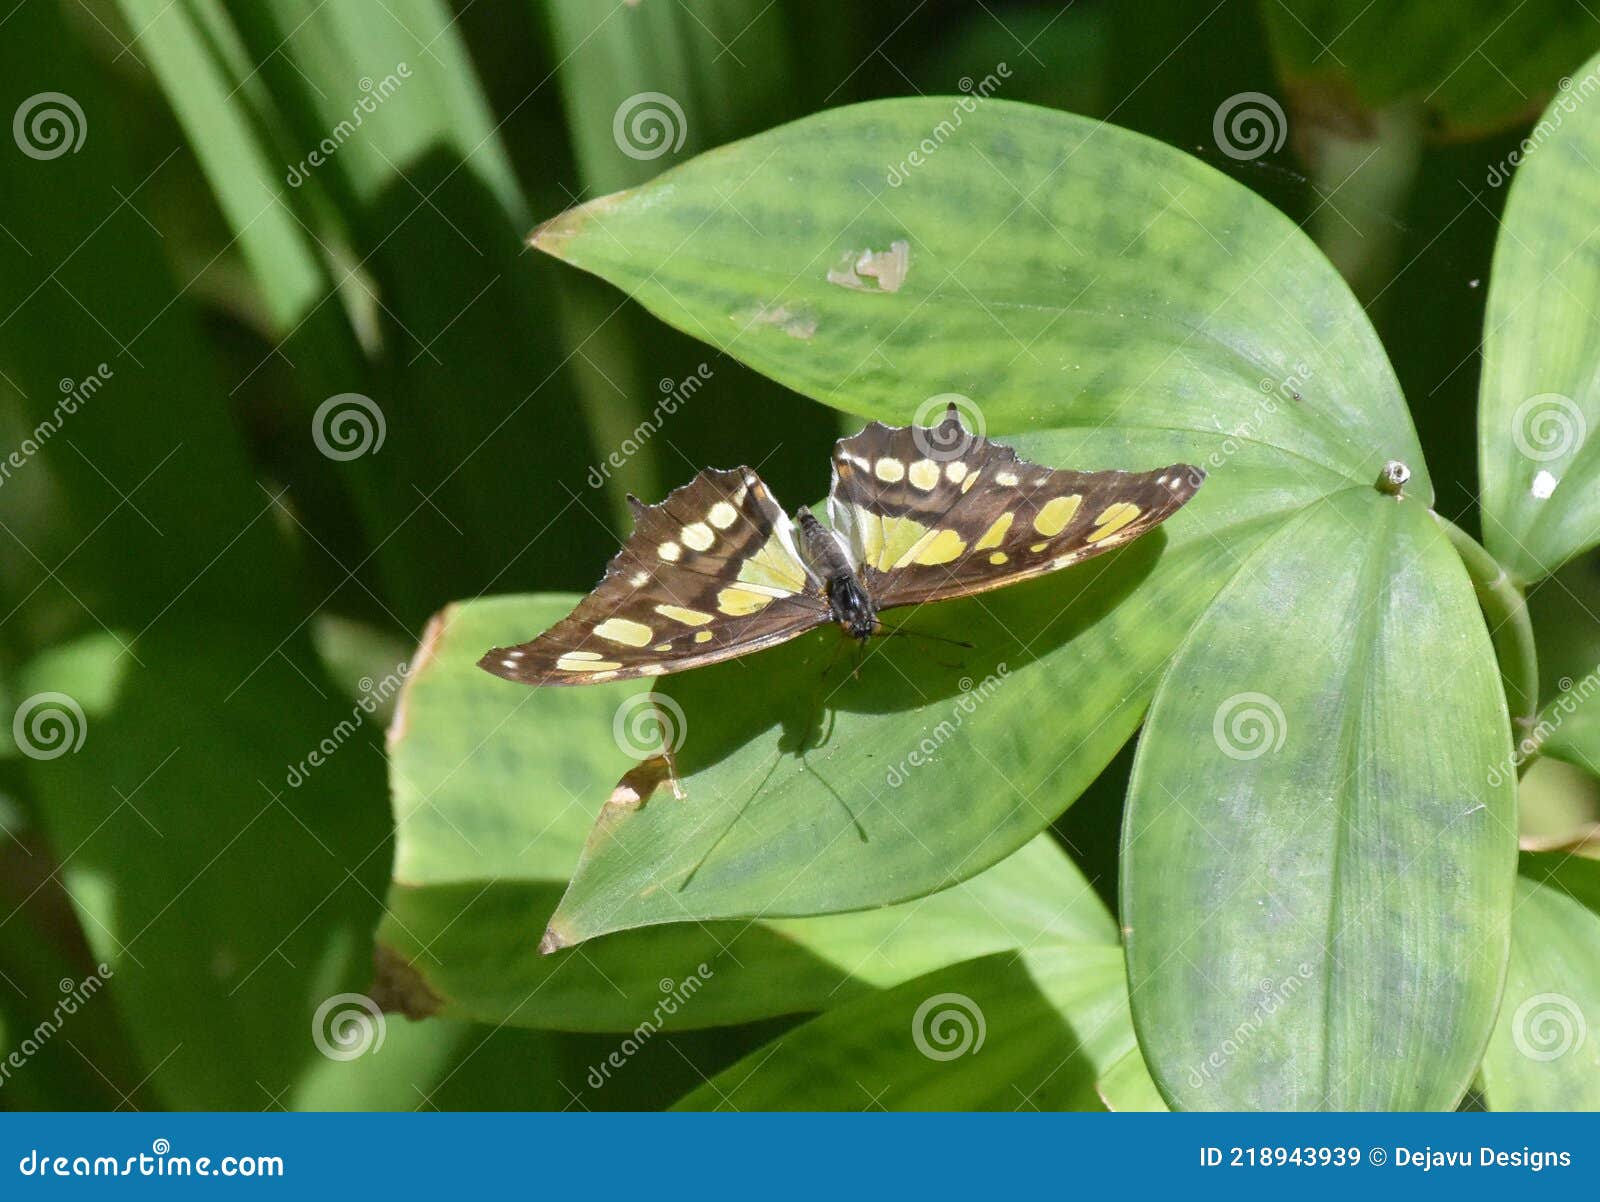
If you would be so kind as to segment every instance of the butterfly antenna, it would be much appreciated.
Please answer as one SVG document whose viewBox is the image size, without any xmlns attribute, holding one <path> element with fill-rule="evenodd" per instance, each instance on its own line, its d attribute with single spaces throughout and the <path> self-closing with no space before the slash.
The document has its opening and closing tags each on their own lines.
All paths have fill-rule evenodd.
<svg viewBox="0 0 1600 1202">
<path fill-rule="evenodd" d="M 967 649 L 973 649 L 976 645 L 966 641 L 914 630 L 903 627 L 890 627 L 880 622 L 873 633 L 880 635 L 919 638 L 951 645 Z"/>
</svg>

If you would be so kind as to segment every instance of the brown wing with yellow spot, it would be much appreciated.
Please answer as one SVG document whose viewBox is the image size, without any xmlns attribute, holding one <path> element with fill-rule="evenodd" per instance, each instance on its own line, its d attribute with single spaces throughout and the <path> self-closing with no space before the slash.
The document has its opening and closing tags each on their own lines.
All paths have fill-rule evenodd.
<svg viewBox="0 0 1600 1202">
<path fill-rule="evenodd" d="M 635 528 L 595 589 L 567 617 L 528 643 L 490 650 L 479 665 L 499 677 L 531 685 L 575 685 L 659 675 L 708 664 L 783 642 L 830 620 L 829 607 L 796 552 L 792 524 L 753 470 L 705 470 L 658 505 L 646 506 L 632 499 Z"/>
<path fill-rule="evenodd" d="M 851 547 L 863 584 L 879 609 L 980 593 L 1068 566 L 1128 542 L 1157 526 L 1191 498 L 1205 478 L 1201 470 L 1181 463 L 1146 473 L 1060 471 L 1025 461 L 1011 448 L 965 430 L 954 405 L 936 427 L 890 427 L 876 422 L 836 445 L 829 518 Z"/>
</svg>

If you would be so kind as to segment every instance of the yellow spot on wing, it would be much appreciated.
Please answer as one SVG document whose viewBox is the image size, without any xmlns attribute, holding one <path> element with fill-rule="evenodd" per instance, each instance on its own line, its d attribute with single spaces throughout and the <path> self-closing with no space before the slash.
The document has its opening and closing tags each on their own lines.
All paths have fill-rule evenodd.
<svg viewBox="0 0 1600 1202">
<path fill-rule="evenodd" d="M 718 607 L 721 612 L 730 616 L 744 616 L 755 613 L 764 608 L 774 600 L 772 596 L 737 587 L 727 587 L 718 592 Z"/>
<path fill-rule="evenodd" d="M 621 663 L 601 660 L 597 658 L 586 658 L 594 653 L 580 652 L 566 653 L 559 657 L 556 665 L 559 670 L 571 672 L 594 673 L 615 671 L 621 668 Z"/>
<path fill-rule="evenodd" d="M 925 491 L 931 491 L 938 482 L 940 474 L 939 466 L 932 460 L 924 458 L 912 463 L 908 471 L 908 476 L 911 484 L 918 489 Z"/>
<path fill-rule="evenodd" d="M 670 604 L 658 604 L 654 608 L 657 613 L 683 624 L 693 626 L 705 625 L 713 620 L 711 615 L 700 611 Z"/>
<path fill-rule="evenodd" d="M 999 546 L 1003 540 L 1013 521 L 1014 517 L 1014 512 L 1006 512 L 992 524 L 974 545 L 974 549 L 981 550 Z"/>
<path fill-rule="evenodd" d="M 670 562 L 677 562 L 681 556 L 681 548 L 676 542 L 667 542 L 659 546 L 658 553 L 661 559 Z"/>
<path fill-rule="evenodd" d="M 714 637 L 711 631 L 700 631 L 695 634 L 694 641 L 701 644 L 708 642 Z"/>
<path fill-rule="evenodd" d="M 877 477 L 885 482 L 893 483 L 902 479 L 905 474 L 905 466 L 900 460 L 888 457 L 877 459 L 874 470 Z"/>
<path fill-rule="evenodd" d="M 1103 540 L 1125 527 L 1140 516 L 1141 510 L 1138 506 L 1128 502 L 1116 502 L 1104 509 L 1095 519 L 1096 529 L 1086 537 L 1086 541 L 1091 543 Z"/>
<path fill-rule="evenodd" d="M 1033 521 L 1034 529 L 1040 534 L 1051 538 L 1060 533 L 1072 519 L 1080 506 L 1082 498 L 1079 494 L 1052 498 L 1040 508 Z"/>
<path fill-rule="evenodd" d="M 738 519 L 738 512 L 732 505 L 724 501 L 720 501 L 713 505 L 708 515 L 709 523 L 719 529 L 727 529 Z"/>
<path fill-rule="evenodd" d="M 867 561 L 880 570 L 886 571 L 909 562 L 929 531 L 925 525 L 907 516 L 881 518 L 882 547 L 877 557 Z"/>
<path fill-rule="evenodd" d="M 925 566 L 934 566 L 950 562 L 959 557 L 966 549 L 966 543 L 954 530 L 946 529 L 938 532 L 916 555 L 914 563 Z"/>
<path fill-rule="evenodd" d="M 1004 552 L 995 552 L 989 556 L 989 563 L 996 566 L 1002 565 L 1008 561 L 1008 555 Z"/>
<path fill-rule="evenodd" d="M 995 478 L 997 483 L 1004 486 L 1014 486 L 1019 483 L 1019 479 L 1014 473 L 1008 472 L 998 472 Z"/>
<path fill-rule="evenodd" d="M 808 580 L 804 568 L 796 561 L 779 535 L 774 531 L 761 549 L 742 564 L 737 579 L 742 583 L 777 591 L 782 596 L 804 591 Z"/>
<path fill-rule="evenodd" d="M 703 552 L 711 547 L 715 539 L 713 532 L 707 524 L 700 522 L 685 526 L 681 535 L 683 543 L 695 550 Z"/>
<path fill-rule="evenodd" d="M 650 627 L 638 622 L 623 618 L 611 618 L 593 628 L 596 635 L 609 641 L 635 647 L 643 647 L 651 641 L 653 633 Z"/>
<path fill-rule="evenodd" d="M 884 528 L 881 516 L 857 505 L 853 507 L 856 530 L 861 541 L 863 561 L 872 564 L 877 564 L 881 561 L 885 538 Z"/>
<path fill-rule="evenodd" d="M 961 492 L 964 494 L 970 490 L 977 481 L 982 472 L 973 472 L 967 475 L 961 484 Z"/>
<path fill-rule="evenodd" d="M 946 478 L 952 483 L 959 484 L 969 472 L 965 464 L 959 461 L 953 461 L 946 465 L 945 472 Z"/>
</svg>

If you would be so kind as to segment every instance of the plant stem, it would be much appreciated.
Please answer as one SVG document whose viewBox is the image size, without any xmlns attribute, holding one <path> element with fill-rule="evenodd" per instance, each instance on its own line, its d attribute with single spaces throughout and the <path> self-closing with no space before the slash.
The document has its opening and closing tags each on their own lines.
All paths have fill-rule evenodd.
<svg viewBox="0 0 1600 1202">
<path fill-rule="evenodd" d="M 1538 710 L 1538 676 L 1535 644 L 1524 593 L 1497 559 L 1468 534 L 1441 515 L 1435 515 L 1467 569 L 1487 621 L 1501 671 L 1512 724 L 1513 744 L 1520 746 L 1534 729 Z"/>
</svg>

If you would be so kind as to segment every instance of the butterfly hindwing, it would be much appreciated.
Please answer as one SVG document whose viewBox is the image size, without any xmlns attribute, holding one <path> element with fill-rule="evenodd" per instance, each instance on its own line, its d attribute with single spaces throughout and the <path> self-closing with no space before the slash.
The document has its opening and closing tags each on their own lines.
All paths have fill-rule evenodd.
<svg viewBox="0 0 1600 1202">
<path fill-rule="evenodd" d="M 828 605 L 797 554 L 792 523 L 756 474 L 746 467 L 727 471 L 707 469 L 655 506 L 633 503 L 635 528 L 595 589 L 567 617 L 530 642 L 489 651 L 479 663 L 494 675 L 532 685 L 571 685 L 658 675 L 715 662 L 782 642 L 830 620 Z"/>
<path fill-rule="evenodd" d="M 937 427 L 891 427 L 873 422 L 857 435 L 836 443 L 829 517 L 850 546 L 866 589 L 879 609 L 974 594 L 1056 570 L 1129 542 L 1162 522 L 1193 496 L 1205 474 L 1183 463 L 1144 473 L 1059 471 L 1023 460 L 1009 447 L 965 431 L 953 406 Z"/>
</svg>

